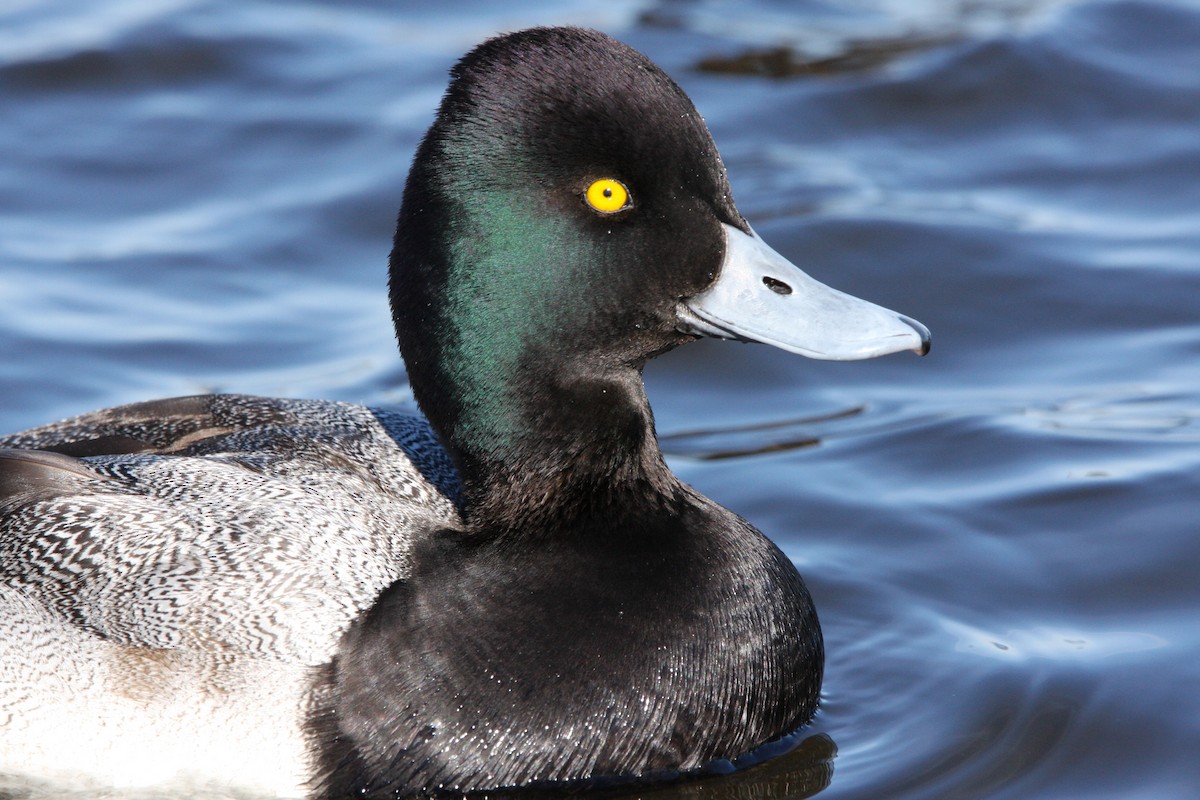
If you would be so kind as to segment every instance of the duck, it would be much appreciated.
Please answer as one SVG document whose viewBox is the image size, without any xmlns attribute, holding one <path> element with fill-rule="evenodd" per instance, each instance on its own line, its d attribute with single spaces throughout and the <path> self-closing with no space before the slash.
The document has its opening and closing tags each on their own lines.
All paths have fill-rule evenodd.
<svg viewBox="0 0 1200 800">
<path fill-rule="evenodd" d="M 0 438 L 0 771 L 89 786 L 220 785 L 276 796 L 390 798 L 564 789 L 674 778 L 745 760 L 795 736 L 818 708 L 825 649 L 812 598 L 792 561 L 758 529 L 679 480 L 663 460 L 641 374 L 647 360 L 702 337 L 761 343 L 817 359 L 850 360 L 929 348 L 929 330 L 903 315 L 826 287 L 769 247 L 736 209 L 725 168 L 703 119 L 682 89 L 643 54 L 597 31 L 549 26 L 500 35 L 475 47 L 454 66 L 435 120 L 416 151 L 403 192 L 389 264 L 389 295 L 399 347 L 420 415 L 341 402 L 218 394 L 155 400 L 98 411 Z"/>
</svg>

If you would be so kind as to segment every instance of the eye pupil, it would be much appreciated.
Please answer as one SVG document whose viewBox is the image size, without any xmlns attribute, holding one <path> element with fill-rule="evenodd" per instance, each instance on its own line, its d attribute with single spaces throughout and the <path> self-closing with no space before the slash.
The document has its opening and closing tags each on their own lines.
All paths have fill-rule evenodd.
<svg viewBox="0 0 1200 800">
<path fill-rule="evenodd" d="M 610 198 L 614 195 L 611 187 L 605 187 L 603 190 L 603 194 L 605 198 Z"/>
</svg>

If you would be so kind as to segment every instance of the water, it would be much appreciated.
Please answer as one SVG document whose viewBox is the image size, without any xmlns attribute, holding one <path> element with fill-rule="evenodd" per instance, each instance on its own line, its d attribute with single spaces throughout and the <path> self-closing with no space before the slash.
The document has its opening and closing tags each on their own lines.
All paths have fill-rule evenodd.
<svg viewBox="0 0 1200 800">
<path fill-rule="evenodd" d="M 1200 627 L 1195 622 L 1200 546 L 1195 543 L 1200 447 L 1200 7 L 1186 2 L 781 2 L 468 3 L 450 9 L 415 2 L 249 3 L 191 0 L 37 3 L 8 1 L 0 10 L 0 430 L 10 431 L 117 402 L 212 390 L 404 403 L 410 398 L 393 344 L 383 287 L 385 257 L 407 165 L 457 55 L 492 32 L 546 22 L 595 25 L 645 51 L 678 79 L 706 116 L 729 167 L 740 207 L 773 246 L 826 282 L 917 317 L 934 331 L 933 355 L 850 364 L 819 364 L 762 347 L 705 341 L 652 363 L 646 376 L 666 449 L 679 475 L 771 534 L 801 566 L 821 611 L 829 655 L 823 708 L 797 753 L 743 774 L 659 791 L 653 797 L 998 798 L 1184 798 L 1200 787 Z M 10 792 L 46 797 L 54 792 L 8 781 Z"/>
</svg>

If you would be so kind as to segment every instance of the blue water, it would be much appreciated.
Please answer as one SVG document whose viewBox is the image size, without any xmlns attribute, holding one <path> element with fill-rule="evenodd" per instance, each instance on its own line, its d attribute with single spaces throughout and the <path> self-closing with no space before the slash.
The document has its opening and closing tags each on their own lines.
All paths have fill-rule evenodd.
<svg viewBox="0 0 1200 800">
<path fill-rule="evenodd" d="M 1200 791 L 1200 541 L 1200 6 L 1184 2 L 889 2 L 474 2 L 447 6 L 413 2 L 278 3 L 187 0 L 11 2 L 0 10 L 0 430 L 14 430 L 109 404 L 210 390 L 390 403 L 411 402 L 384 301 L 385 259 L 406 170 L 456 57 L 490 33 L 547 22 L 597 26 L 645 51 L 679 80 L 705 116 L 726 159 L 740 207 L 772 245 L 822 280 L 918 318 L 934 331 L 933 354 L 848 364 L 816 363 L 763 347 L 704 341 L 652 363 L 646 375 L 665 449 L 679 475 L 769 533 L 800 565 L 820 609 L 829 652 L 823 708 L 797 752 L 745 773 L 653 793 L 653 797 L 994 798 L 1187 798 Z"/>
</svg>

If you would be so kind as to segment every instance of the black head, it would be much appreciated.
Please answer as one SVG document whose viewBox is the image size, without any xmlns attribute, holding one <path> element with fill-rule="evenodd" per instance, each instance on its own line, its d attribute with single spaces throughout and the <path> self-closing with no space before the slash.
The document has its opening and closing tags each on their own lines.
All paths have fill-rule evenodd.
<svg viewBox="0 0 1200 800">
<path fill-rule="evenodd" d="M 707 129 L 689 99 L 669 77 L 638 52 L 598 32 L 571 28 L 529 30 L 487 41 L 458 63 L 436 120 L 417 153 L 404 196 L 391 263 L 391 296 L 400 345 L 418 401 L 458 460 L 512 460 L 532 436 L 543 442 L 548 432 L 541 408 L 570 409 L 575 391 L 596 398 L 611 389 L 616 407 L 587 409 L 592 421 L 639 439 L 646 416 L 617 408 L 641 392 L 637 372 L 646 359 L 692 337 L 679 331 L 676 305 L 714 281 L 724 252 L 722 224 L 746 225 L 734 207 L 723 167 Z"/>
</svg>

